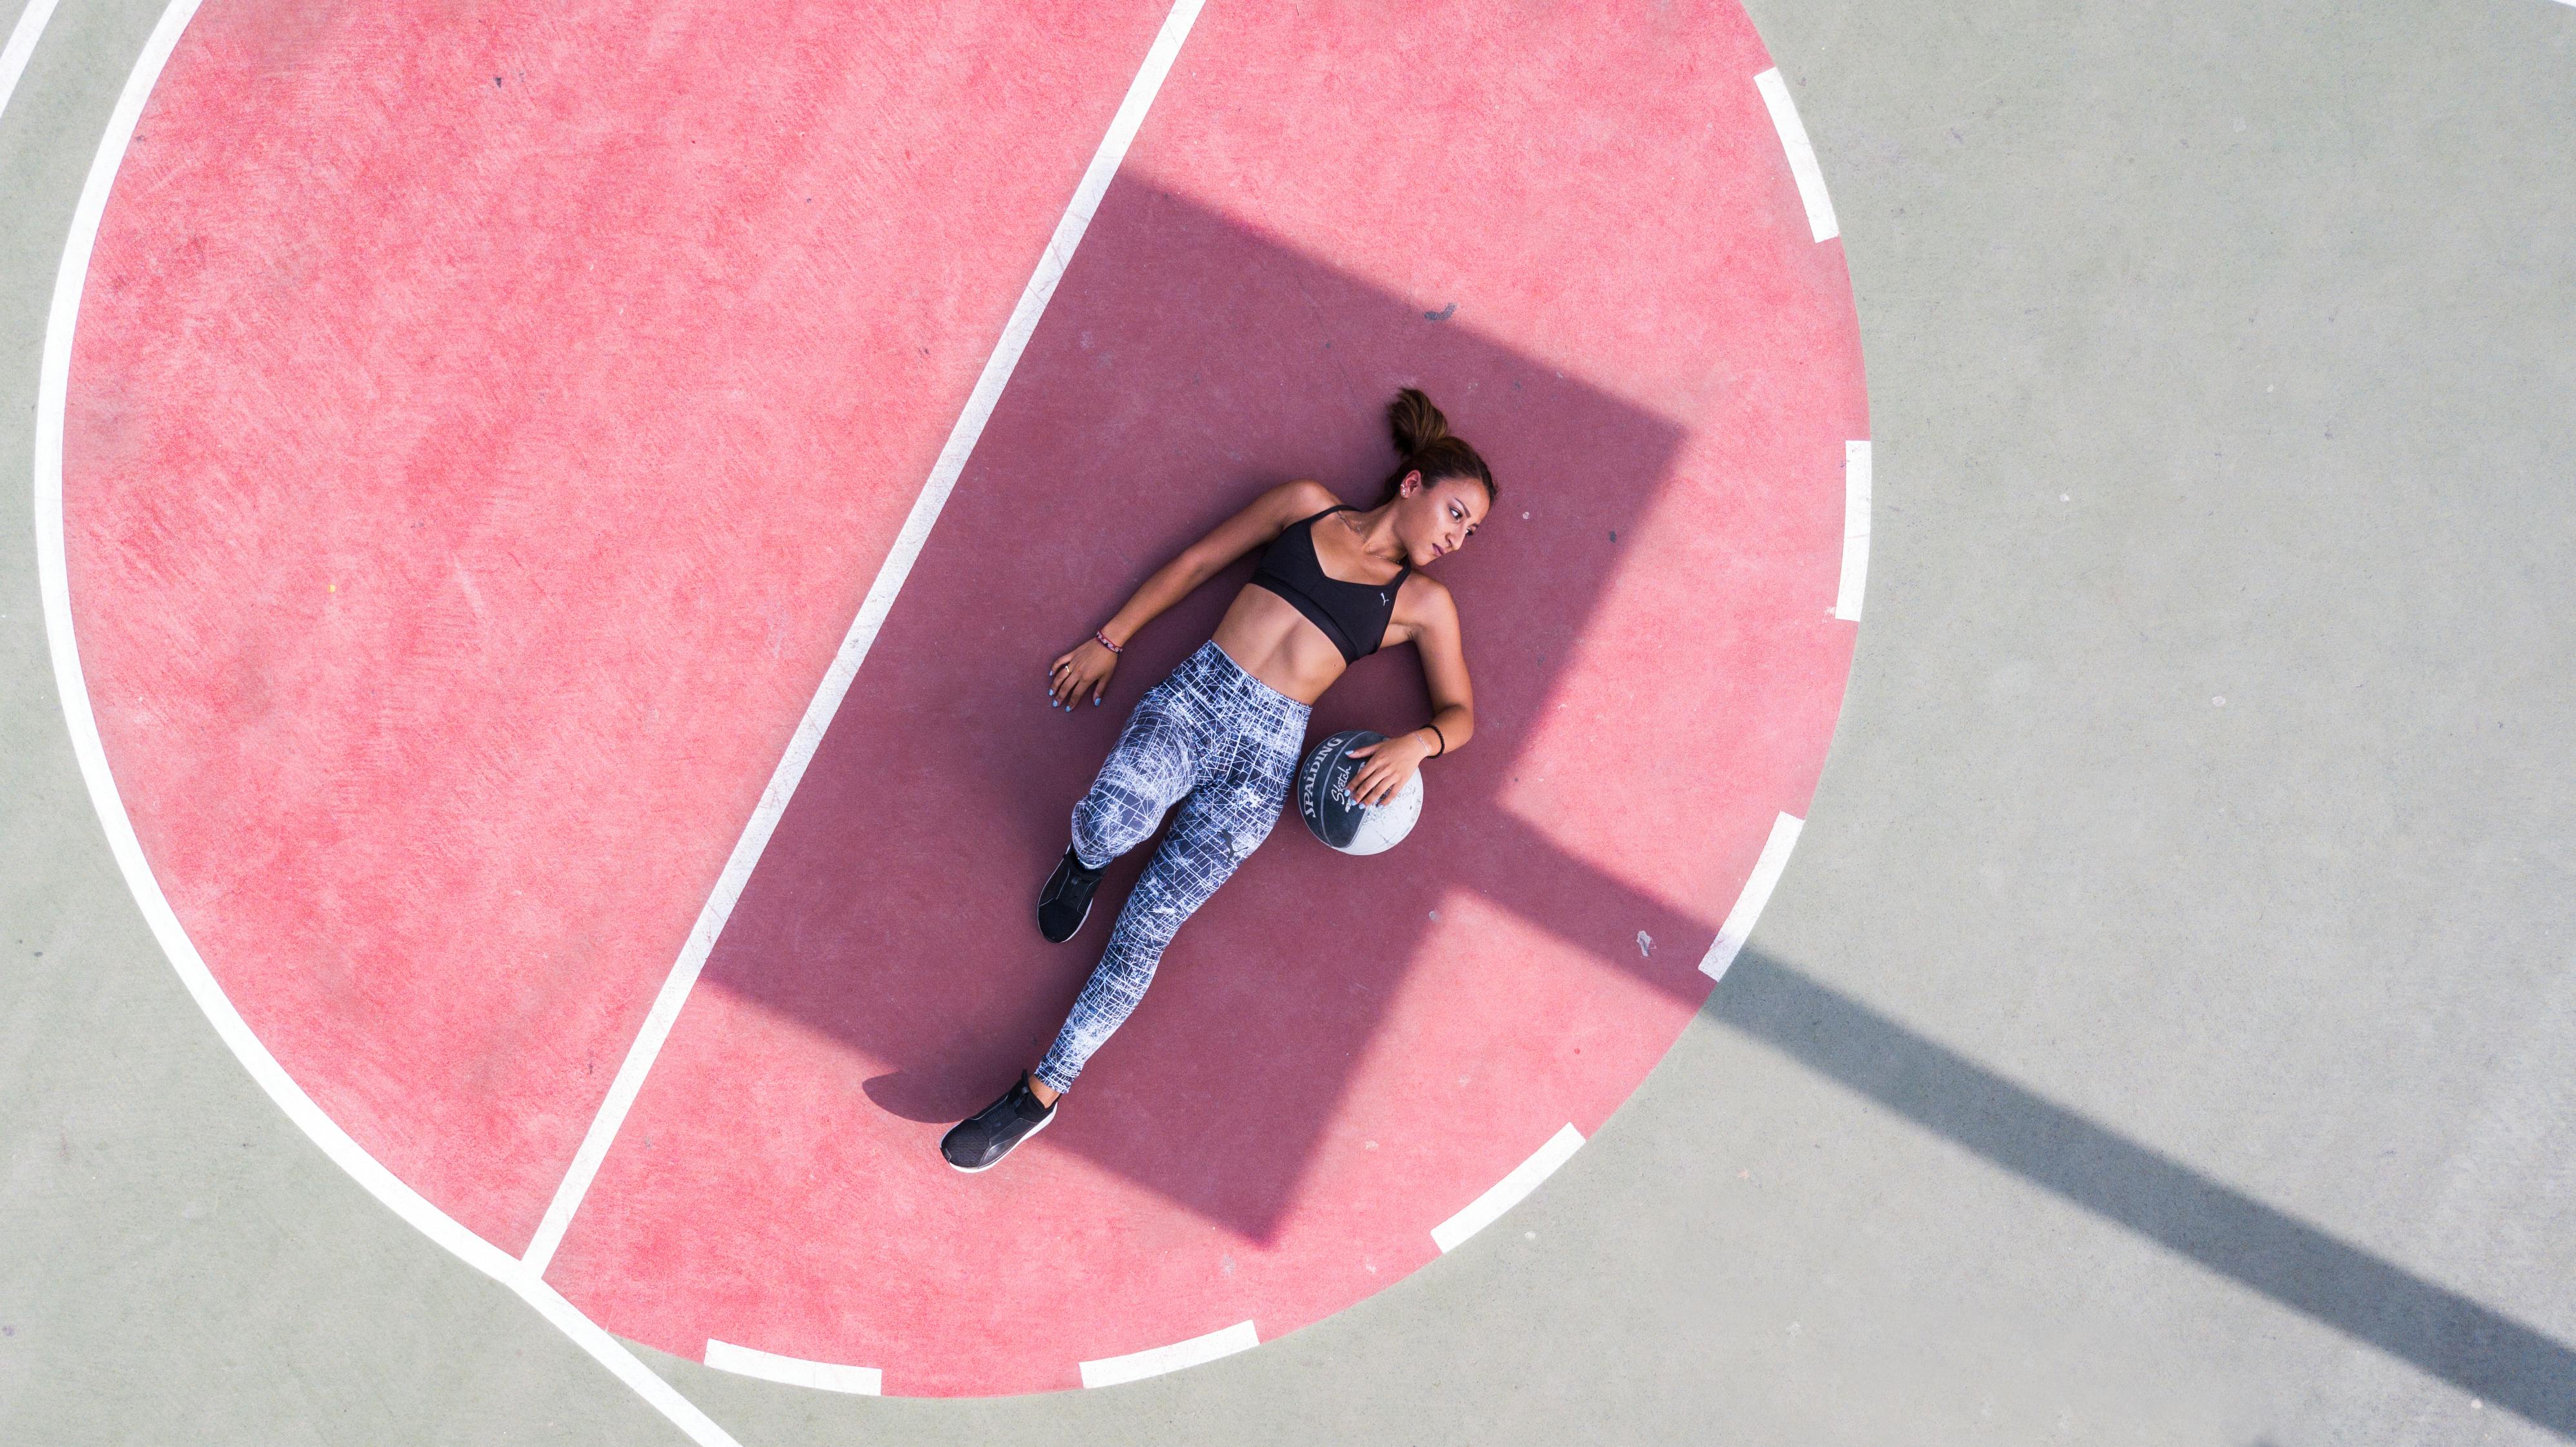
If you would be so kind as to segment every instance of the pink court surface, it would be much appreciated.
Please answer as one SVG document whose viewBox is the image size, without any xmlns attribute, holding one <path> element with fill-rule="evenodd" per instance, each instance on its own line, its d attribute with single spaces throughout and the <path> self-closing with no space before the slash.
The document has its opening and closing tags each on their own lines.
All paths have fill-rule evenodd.
<svg viewBox="0 0 2576 1447">
<path fill-rule="evenodd" d="M 1206 6 L 1156 89 L 1138 78 L 1175 15 L 1166 5 L 272 6 L 205 0 L 153 90 L 106 207 L 79 314 L 65 415 L 64 532 L 75 634 L 108 763 L 158 884 L 222 990 L 293 1079 L 386 1169 L 616 1333 L 697 1359 L 715 1344 L 873 1372 L 888 1394 L 1051 1391 L 1294 1330 L 1423 1268 L 1610 1117 L 1694 1014 L 1822 767 L 1855 637 L 1845 564 L 1868 434 L 1856 319 L 1838 241 L 1818 240 L 1747 19 L 1724 2 L 1632 15 L 1498 3 Z M 1474 545 L 1436 569 L 1460 599 L 1479 715 L 1474 744 L 1427 767 L 1423 823 L 1387 856 L 1334 855 L 1288 817 L 1173 944 L 1141 1009 L 1093 1060 L 1054 1126 L 988 1174 L 949 1170 L 936 1141 L 1045 1048 L 1151 846 L 1121 860 L 1073 945 L 1039 938 L 1031 903 L 1129 706 L 1213 628 L 1249 558 L 1142 632 L 1098 709 L 1049 711 L 1044 671 L 1178 548 L 1276 481 L 1310 475 L 1365 507 L 1390 460 L 1380 409 L 1404 383 L 1422 384 L 1496 464 L 1502 496 Z M 1413 728 L 1428 708 L 1414 654 L 1365 658 L 1317 707 L 1313 731 Z M 1150 101 L 1042 313 L 1021 302 L 1132 88 Z M 926 535 L 902 536 L 1016 311 L 1036 320 Z M 779 773 L 872 588 L 900 586 L 798 778 Z M 710 947 L 689 941 L 754 820 L 772 825 Z M 646 1025 L 678 962 L 684 991 L 663 1040 Z"/>
</svg>

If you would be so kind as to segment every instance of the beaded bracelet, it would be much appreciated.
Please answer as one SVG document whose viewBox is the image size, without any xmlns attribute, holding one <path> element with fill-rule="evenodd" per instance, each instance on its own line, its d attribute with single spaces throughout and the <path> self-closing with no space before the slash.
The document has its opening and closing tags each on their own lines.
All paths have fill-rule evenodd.
<svg viewBox="0 0 2576 1447">
<path fill-rule="evenodd" d="M 1095 630 L 1095 639 L 1114 654 L 1123 653 L 1123 648 L 1107 638 L 1104 631 Z"/>
</svg>

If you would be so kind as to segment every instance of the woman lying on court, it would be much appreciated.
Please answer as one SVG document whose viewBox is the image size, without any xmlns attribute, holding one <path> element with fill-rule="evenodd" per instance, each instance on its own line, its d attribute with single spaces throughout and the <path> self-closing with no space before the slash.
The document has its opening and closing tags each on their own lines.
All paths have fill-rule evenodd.
<svg viewBox="0 0 2576 1447">
<path fill-rule="evenodd" d="M 941 1153 L 958 1170 L 983 1171 L 1049 1122 L 1087 1059 L 1136 1008 L 1176 930 L 1266 837 L 1290 794 L 1312 705 L 1355 660 L 1391 643 L 1415 643 L 1434 710 L 1431 722 L 1410 733 L 1349 750 L 1365 760 L 1345 786 L 1358 803 L 1377 806 L 1401 791 L 1423 761 L 1462 746 L 1473 734 L 1473 710 L 1456 609 L 1448 589 L 1418 571 L 1473 536 L 1497 495 L 1490 469 L 1420 390 L 1404 388 L 1387 410 L 1400 460 L 1373 509 L 1354 511 L 1313 479 L 1277 485 L 1152 575 L 1094 637 L 1052 661 L 1048 689 L 1051 706 L 1099 705 L 1123 647 L 1137 630 L 1257 545 L 1263 557 L 1209 640 L 1139 699 L 1096 779 L 1072 812 L 1071 844 L 1040 892 L 1036 913 L 1041 934 L 1060 943 L 1080 929 L 1105 866 L 1152 835 L 1169 807 L 1181 805 L 1173 826 L 1123 906 L 1103 953 L 1049 1051 L 997 1100 L 944 1135 Z"/>
</svg>

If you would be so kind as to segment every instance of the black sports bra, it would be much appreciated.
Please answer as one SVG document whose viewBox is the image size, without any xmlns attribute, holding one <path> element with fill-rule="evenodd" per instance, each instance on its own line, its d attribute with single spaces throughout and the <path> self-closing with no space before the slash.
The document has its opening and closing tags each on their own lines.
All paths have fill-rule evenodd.
<svg viewBox="0 0 2576 1447">
<path fill-rule="evenodd" d="M 1249 582 L 1280 595 L 1323 631 L 1350 663 L 1379 649 L 1393 611 L 1394 599 L 1411 566 L 1405 564 L 1393 579 L 1383 584 L 1348 582 L 1324 575 L 1312 539 L 1312 524 L 1328 514 L 1349 509 L 1349 505 L 1336 505 L 1288 527 L 1267 546 Z"/>
</svg>

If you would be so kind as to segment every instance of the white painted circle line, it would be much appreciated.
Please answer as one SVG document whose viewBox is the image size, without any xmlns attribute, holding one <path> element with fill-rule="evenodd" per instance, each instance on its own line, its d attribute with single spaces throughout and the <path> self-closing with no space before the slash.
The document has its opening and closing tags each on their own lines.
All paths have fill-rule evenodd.
<svg viewBox="0 0 2576 1447">
<path fill-rule="evenodd" d="M 1860 620 L 1869 554 L 1872 471 L 1871 444 L 1868 440 L 1846 441 L 1845 466 L 1846 498 L 1844 548 L 1836 601 L 1832 617 L 1853 622 Z"/>
<path fill-rule="evenodd" d="M 524 1260 L 513 1259 L 439 1210 L 366 1153 L 284 1071 L 223 994 L 150 872 L 104 756 L 71 628 L 62 507 L 62 449 L 70 354 L 81 294 L 106 200 L 141 110 L 199 0 L 171 0 L 128 79 L 80 197 L 47 324 L 39 388 L 35 501 L 40 580 L 52 660 L 77 760 L 119 866 L 165 954 L 228 1048 L 309 1139 L 388 1208 L 460 1259 L 512 1289 L 703 1447 L 739 1447 L 732 1437 L 542 1280 L 542 1274 L 600 1164 L 729 913 L 913 565 L 1204 0 L 1178 0 L 1076 192 L 911 513 L 652 1010 Z M 1505 1213 L 1571 1157 L 1585 1139 L 1571 1122 L 1498 1183 L 1431 1233 L 1444 1254 Z M 1250 1320 L 1198 1338 L 1079 1365 L 1086 1388 L 1133 1381 L 1247 1350 L 1260 1341 Z M 784 1357 L 709 1339 L 706 1365 L 774 1382 L 869 1395 L 881 1391 L 882 1370 Z M 1701 969 L 1722 979 L 1784 867 L 1802 821 L 1783 813 Z M 1838 234 L 1812 148 L 1776 68 L 1755 77 L 1788 155 L 1817 242 Z M 1835 616 L 1857 620 L 1868 542 L 1869 442 L 1847 443 L 1846 548 Z M 31 0 L 0 54 L 0 109 L 5 107 L 56 2 Z"/>
<path fill-rule="evenodd" d="M 1569 1122 L 1530 1156 L 1468 1206 L 1433 1229 L 1431 1234 L 1440 1251 L 1446 1254 L 1522 1200 L 1569 1159 L 1583 1143 L 1585 1137 Z"/>
<path fill-rule="evenodd" d="M 57 0 L 29 0 L 12 29 L 5 46 L 0 46 L 0 116 L 5 116 L 9 101 L 28 64 L 37 43 L 56 6 Z"/>
<path fill-rule="evenodd" d="M 891 608 L 1099 204 L 1205 0 L 1176 0 L 1080 182 L 910 513 L 730 856 L 522 1258 L 540 1276 L 548 1267 L 771 836 Z"/>
<path fill-rule="evenodd" d="M 701 1360 L 710 1367 L 773 1382 L 830 1391 L 867 1395 L 881 1395 L 883 1373 L 878 1368 L 831 1364 L 777 1355 L 709 1338 Z"/>
<path fill-rule="evenodd" d="M 1253 1320 L 1246 1320 L 1213 1333 L 1132 1354 L 1079 1363 L 1082 1385 L 1087 1388 L 1115 1385 L 1165 1373 L 1243 1351 L 1260 1344 Z"/>
<path fill-rule="evenodd" d="M 1804 823 L 1800 818 L 1779 813 L 1752 872 L 1698 969 L 1715 980 L 1721 980 L 1750 936 L 1761 911 L 1783 873 Z"/>
<path fill-rule="evenodd" d="M 734 1438 L 523 1265 L 439 1210 L 366 1153 L 283 1069 L 230 1003 L 181 925 L 151 871 L 106 760 L 85 682 L 70 615 L 63 505 L 63 448 L 69 367 L 79 308 L 104 208 L 145 102 L 198 5 L 198 0 L 172 0 L 147 40 L 114 109 L 76 205 L 46 324 L 39 378 L 33 493 L 39 576 L 50 655 L 75 757 L 117 864 L 158 944 L 219 1037 L 272 1100 L 331 1160 L 398 1216 L 460 1259 L 510 1288 L 702 1447 L 739 1447 Z"/>
<path fill-rule="evenodd" d="M 1776 66 L 1754 77 L 1784 149 L 1815 240 L 1820 243 L 1838 235 L 1838 226 L 1814 150 L 1785 83 Z"/>
</svg>

